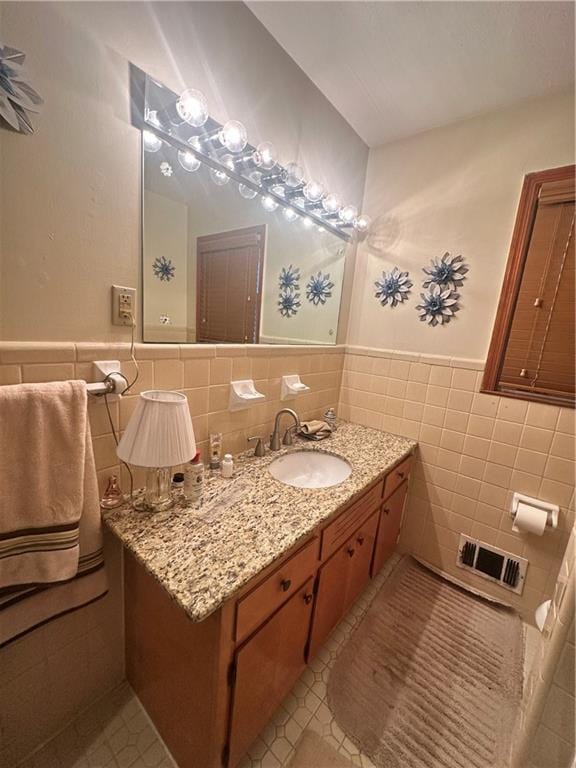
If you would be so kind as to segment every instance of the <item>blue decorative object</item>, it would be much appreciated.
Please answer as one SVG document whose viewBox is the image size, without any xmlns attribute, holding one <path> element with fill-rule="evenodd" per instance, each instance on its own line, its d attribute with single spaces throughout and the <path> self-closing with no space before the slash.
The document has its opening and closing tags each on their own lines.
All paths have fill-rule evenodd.
<svg viewBox="0 0 576 768">
<path fill-rule="evenodd" d="M 278 310 L 283 317 L 289 318 L 297 314 L 298 309 L 301 305 L 300 300 L 300 294 L 291 290 L 286 291 L 279 292 Z"/>
<path fill-rule="evenodd" d="M 458 302 L 459 294 L 449 287 L 444 290 L 433 282 L 428 293 L 420 293 L 422 301 L 416 308 L 419 312 L 420 320 L 424 321 L 433 327 L 439 324 L 442 325 L 448 323 L 454 315 L 459 309 Z"/>
<path fill-rule="evenodd" d="M 295 268 L 291 263 L 287 268 L 283 267 L 279 277 L 279 286 L 282 291 L 296 291 L 299 289 L 300 273 L 299 268 Z"/>
<path fill-rule="evenodd" d="M 0 41 L 0 117 L 15 131 L 27 134 L 33 133 L 34 129 L 32 125 L 29 113 L 36 113 L 40 111 L 43 100 L 27 81 L 24 63 L 26 56 L 23 52 L 8 45 L 3 45 Z"/>
<path fill-rule="evenodd" d="M 330 277 L 329 273 L 323 274 L 320 270 L 316 276 L 312 275 L 306 286 L 306 298 L 316 306 L 320 304 L 324 305 L 327 299 L 332 296 L 331 288 L 334 288 L 334 283 L 330 281 Z"/>
<path fill-rule="evenodd" d="M 375 282 L 376 291 L 375 296 L 383 306 L 389 305 L 395 307 L 407 299 L 413 284 L 409 278 L 409 273 L 400 271 L 398 267 L 394 267 L 390 273 L 382 272 L 382 278 Z"/>
<path fill-rule="evenodd" d="M 175 268 L 172 264 L 171 260 L 167 260 L 164 255 L 156 258 L 153 263 L 152 268 L 155 276 L 162 281 L 171 281 L 175 275 Z"/>
<path fill-rule="evenodd" d="M 432 285 L 435 284 L 441 287 L 449 287 L 453 289 L 463 285 L 468 268 L 464 263 L 464 258 L 460 255 L 453 257 L 447 251 L 440 259 L 436 258 L 431 260 L 431 268 L 423 268 L 423 272 L 429 277 L 423 282 L 423 288 L 428 288 Z"/>
</svg>

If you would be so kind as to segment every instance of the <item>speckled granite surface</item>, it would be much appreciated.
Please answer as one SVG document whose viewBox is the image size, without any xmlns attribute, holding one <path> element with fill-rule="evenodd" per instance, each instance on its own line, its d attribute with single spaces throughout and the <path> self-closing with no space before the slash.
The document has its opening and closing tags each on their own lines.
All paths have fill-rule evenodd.
<svg viewBox="0 0 576 768">
<path fill-rule="evenodd" d="M 370 483 L 412 451 L 416 444 L 413 440 L 349 423 L 341 423 L 336 433 L 317 444 L 299 438 L 292 447 L 256 459 L 248 453 L 237 458 L 234 478 L 226 480 L 207 470 L 202 508 L 197 509 L 178 506 L 165 513 L 144 513 L 125 508 L 104 512 L 104 520 L 125 546 L 163 586 L 169 594 L 194 621 L 201 621 L 215 611 L 242 586 L 364 489 Z M 300 489 L 287 486 L 272 478 L 266 468 L 274 459 L 286 452 L 303 449 L 333 453 L 347 459 L 353 468 L 350 477 L 340 485 L 324 489 Z"/>
</svg>

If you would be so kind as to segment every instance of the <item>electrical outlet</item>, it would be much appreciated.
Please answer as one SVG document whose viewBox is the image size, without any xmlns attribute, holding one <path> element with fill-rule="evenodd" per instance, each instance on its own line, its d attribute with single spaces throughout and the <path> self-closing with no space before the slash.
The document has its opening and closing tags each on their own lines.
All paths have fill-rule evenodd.
<svg viewBox="0 0 576 768">
<path fill-rule="evenodd" d="M 112 322 L 114 325 L 131 326 L 135 320 L 135 311 L 136 289 L 128 287 L 112 285 Z"/>
</svg>

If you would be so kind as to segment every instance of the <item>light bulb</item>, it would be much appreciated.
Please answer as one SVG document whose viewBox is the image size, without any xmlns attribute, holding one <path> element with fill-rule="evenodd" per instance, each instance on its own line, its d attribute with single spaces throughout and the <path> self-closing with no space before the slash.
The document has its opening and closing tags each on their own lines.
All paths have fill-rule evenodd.
<svg viewBox="0 0 576 768">
<path fill-rule="evenodd" d="M 238 121 L 233 120 L 229 120 L 222 128 L 218 135 L 220 143 L 227 148 L 230 152 L 237 153 L 242 152 L 246 146 L 247 142 L 247 131 L 243 124 Z"/>
<path fill-rule="evenodd" d="M 277 152 L 274 146 L 271 142 L 261 142 L 252 156 L 252 160 L 256 166 L 268 170 L 272 169 L 276 165 L 277 159 Z"/>
<path fill-rule="evenodd" d="M 339 217 L 342 222 L 346 224 L 352 224 L 358 215 L 358 211 L 356 207 L 352 205 L 346 205 L 341 209 L 339 213 Z"/>
<path fill-rule="evenodd" d="M 264 209 L 269 212 L 272 212 L 276 210 L 278 206 L 278 202 L 270 196 L 266 195 L 261 198 L 261 204 Z"/>
<path fill-rule="evenodd" d="M 276 194 L 282 197 L 285 197 L 285 190 L 283 186 L 278 184 L 274 185 L 270 188 L 275 194 Z"/>
<path fill-rule="evenodd" d="M 287 186 L 294 188 L 300 186 L 304 179 L 304 172 L 300 165 L 295 162 L 292 162 L 287 164 L 284 170 L 284 180 Z"/>
<path fill-rule="evenodd" d="M 201 127 L 207 122 L 209 115 L 207 102 L 205 96 L 199 91 L 192 89 L 186 89 L 180 96 L 176 104 L 176 109 L 180 118 L 189 124 L 195 127 Z"/>
<path fill-rule="evenodd" d="M 322 205 L 326 213 L 335 213 L 339 210 L 340 206 L 340 200 L 336 195 L 332 194 L 328 194 L 322 201 Z"/>
<path fill-rule="evenodd" d="M 314 221 L 308 217 L 303 218 L 303 226 L 307 229 L 311 229 L 314 225 Z"/>
<path fill-rule="evenodd" d="M 219 186 L 223 186 L 227 184 L 230 180 L 229 176 L 223 171 L 218 170 L 211 168 L 209 172 L 213 182 Z"/>
<path fill-rule="evenodd" d="M 160 138 L 156 136 L 153 132 L 146 130 L 145 129 L 142 133 L 144 150 L 148 152 L 156 152 L 162 147 L 162 142 Z"/>
<path fill-rule="evenodd" d="M 304 188 L 303 192 L 308 201 L 313 202 L 317 202 L 323 197 L 324 193 L 324 189 L 323 185 L 317 182 L 313 181 L 309 181 Z"/>
<path fill-rule="evenodd" d="M 184 170 L 188 172 L 193 172 L 197 170 L 201 166 L 201 162 L 192 152 L 179 150 L 177 154 L 178 159 L 179 163 Z"/>
<path fill-rule="evenodd" d="M 231 155 L 227 154 L 219 158 L 220 163 L 231 171 L 235 171 L 235 163 L 234 159 Z"/>
<path fill-rule="evenodd" d="M 354 220 L 354 226 L 357 231 L 362 233 L 367 232 L 370 227 L 371 223 L 371 218 L 365 214 L 361 214 Z"/>
<path fill-rule="evenodd" d="M 240 182 L 238 188 L 240 195 L 246 199 L 252 199 L 256 197 L 257 191 L 241 183 Z M 254 171 L 248 175 L 248 178 L 256 184 L 260 185 L 262 177 L 262 174 L 256 171 Z"/>
<path fill-rule="evenodd" d="M 282 212 L 283 216 L 287 221 L 292 222 L 298 218 L 298 214 L 291 208 L 283 208 Z"/>
</svg>

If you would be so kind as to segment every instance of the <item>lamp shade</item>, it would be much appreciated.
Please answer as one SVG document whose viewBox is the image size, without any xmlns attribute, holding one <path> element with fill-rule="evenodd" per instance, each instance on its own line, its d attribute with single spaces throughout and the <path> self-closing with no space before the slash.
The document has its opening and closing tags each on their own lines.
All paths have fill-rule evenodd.
<svg viewBox="0 0 576 768">
<path fill-rule="evenodd" d="M 155 390 L 142 392 L 136 408 L 117 447 L 117 455 L 122 461 L 136 466 L 154 468 L 172 467 L 191 460 L 196 452 L 196 446 L 192 422 L 186 396 L 178 392 Z"/>
</svg>

